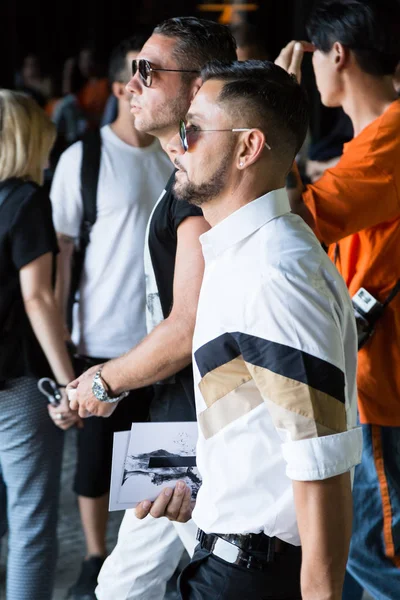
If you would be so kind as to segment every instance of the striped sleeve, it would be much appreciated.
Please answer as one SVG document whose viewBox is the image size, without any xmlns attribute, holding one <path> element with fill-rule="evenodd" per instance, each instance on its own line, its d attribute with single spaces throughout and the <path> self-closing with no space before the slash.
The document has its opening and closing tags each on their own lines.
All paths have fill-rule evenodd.
<svg viewBox="0 0 400 600">
<path fill-rule="evenodd" d="M 345 376 L 343 371 L 327 361 L 295 348 L 251 335 L 240 333 L 234 334 L 247 368 L 255 382 L 266 404 L 275 427 L 286 441 L 282 445 L 283 454 L 287 464 L 286 473 L 289 478 L 297 480 L 317 480 L 324 479 L 344 473 L 361 461 L 362 437 L 360 428 L 348 430 L 346 415 Z"/>
<path fill-rule="evenodd" d="M 266 406 L 270 418 L 281 440 L 281 449 L 287 464 L 286 473 L 291 479 L 302 480 L 325 479 L 347 471 L 360 462 L 362 444 L 360 429 L 354 428 L 355 398 L 349 398 L 349 389 L 354 389 L 355 381 L 348 387 L 347 376 L 354 376 L 355 369 L 347 369 L 344 353 L 346 330 L 350 328 L 340 324 L 348 317 L 339 317 L 340 310 L 332 296 L 322 290 L 314 291 L 307 280 L 284 276 L 279 276 L 261 285 L 248 304 L 242 330 L 225 333 L 209 341 L 195 352 L 195 360 L 200 376 L 199 388 L 206 406 L 199 416 L 199 423 L 205 437 L 210 438 L 235 421 L 243 418 L 262 404 Z M 354 355 L 349 358 L 356 363 L 355 344 Z"/>
<path fill-rule="evenodd" d="M 235 336 L 247 368 L 268 407 L 272 419 L 277 430 L 286 430 L 293 441 L 343 432 L 347 430 L 345 404 L 345 377 L 343 371 L 326 361 L 298 349 L 248 334 L 236 333 Z"/>
</svg>

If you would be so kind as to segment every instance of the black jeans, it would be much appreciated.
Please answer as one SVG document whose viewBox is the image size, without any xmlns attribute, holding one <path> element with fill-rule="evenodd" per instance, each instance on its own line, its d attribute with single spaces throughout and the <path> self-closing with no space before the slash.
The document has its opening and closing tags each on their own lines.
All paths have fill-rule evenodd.
<svg viewBox="0 0 400 600">
<path fill-rule="evenodd" d="M 273 563 L 272 561 L 264 571 L 251 570 L 241 566 L 233 565 L 213 555 L 197 546 L 193 558 L 189 564 L 183 571 L 179 579 L 178 586 L 182 600 L 301 600 L 300 582 L 301 552 L 300 547 L 291 547 L 281 554 L 276 554 Z"/>
</svg>

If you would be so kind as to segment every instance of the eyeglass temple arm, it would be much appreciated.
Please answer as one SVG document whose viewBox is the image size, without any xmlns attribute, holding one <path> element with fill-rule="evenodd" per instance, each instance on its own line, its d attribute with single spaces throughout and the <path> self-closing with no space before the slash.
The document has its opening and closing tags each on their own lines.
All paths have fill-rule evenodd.
<svg viewBox="0 0 400 600">
<path fill-rule="evenodd" d="M 252 129 L 248 128 L 237 128 L 230 130 L 233 132 L 240 132 L 249 131 Z M 267 143 L 265 141 L 265 146 L 268 150 L 272 150 L 271 146 Z"/>
<path fill-rule="evenodd" d="M 154 71 L 176 72 L 198 73 L 200 73 L 200 71 L 198 70 L 193 70 L 175 69 L 169 69 L 155 68 L 151 67 L 151 70 Z"/>
</svg>

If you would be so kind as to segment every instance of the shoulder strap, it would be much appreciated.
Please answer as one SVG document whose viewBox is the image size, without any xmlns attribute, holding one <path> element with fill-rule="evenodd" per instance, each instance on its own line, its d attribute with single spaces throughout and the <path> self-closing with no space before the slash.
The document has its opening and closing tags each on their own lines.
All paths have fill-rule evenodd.
<svg viewBox="0 0 400 600">
<path fill-rule="evenodd" d="M 77 299 L 77 293 L 79 288 L 83 270 L 86 250 L 89 243 L 91 230 L 96 220 L 97 214 L 97 192 L 100 167 L 101 153 L 101 134 L 99 129 L 85 133 L 82 139 L 82 159 L 80 175 L 81 183 L 81 192 L 83 207 L 83 216 L 80 228 L 79 243 L 74 253 L 72 264 L 70 287 L 67 310 L 67 324 L 70 330 L 72 330 L 73 307 Z"/>
<path fill-rule="evenodd" d="M 81 169 L 81 191 L 83 206 L 83 218 L 81 226 L 81 238 L 80 242 L 87 246 L 89 242 L 90 231 L 96 220 L 97 214 L 97 192 L 100 167 L 101 153 L 101 134 L 99 129 L 87 132 L 82 139 L 83 147 Z"/>
</svg>

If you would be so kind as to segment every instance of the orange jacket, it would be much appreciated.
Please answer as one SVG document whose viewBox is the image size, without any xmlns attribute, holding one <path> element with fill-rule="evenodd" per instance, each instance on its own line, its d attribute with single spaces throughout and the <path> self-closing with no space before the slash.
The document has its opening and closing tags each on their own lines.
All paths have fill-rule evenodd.
<svg viewBox="0 0 400 600">
<path fill-rule="evenodd" d="M 334 168 L 327 170 L 320 180 L 306 188 L 303 199 L 315 219 L 315 233 L 329 248 L 329 254 L 333 260 L 336 253 L 336 265 L 344 278 L 352 297 L 362 286 L 380 301 L 384 301 L 400 276 L 400 100 L 392 103 L 385 113 L 371 123 L 356 137 L 345 146 L 342 158 Z M 388 307 L 378 323 L 373 337 L 359 353 L 358 376 L 359 408 L 361 422 L 386 426 L 400 426 L 400 293 Z"/>
</svg>

